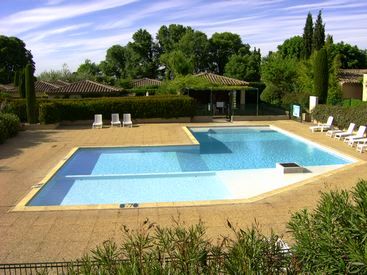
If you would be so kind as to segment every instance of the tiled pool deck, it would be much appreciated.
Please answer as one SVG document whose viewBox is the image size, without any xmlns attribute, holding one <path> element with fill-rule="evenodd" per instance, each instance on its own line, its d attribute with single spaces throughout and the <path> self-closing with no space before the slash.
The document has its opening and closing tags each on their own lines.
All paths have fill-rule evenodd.
<svg viewBox="0 0 367 275">
<path fill-rule="evenodd" d="M 144 124 L 131 128 L 105 128 L 101 130 L 77 128 L 62 128 L 54 130 L 25 131 L 0 146 L 0 263 L 53 261 L 70 260 L 79 257 L 106 239 L 114 239 L 118 241 L 122 235 L 120 229 L 123 224 L 133 228 L 138 226 L 147 218 L 163 226 L 172 224 L 172 217 L 180 216 L 187 224 L 196 223 L 201 218 L 208 227 L 208 233 L 212 238 L 229 233 L 226 227 L 227 219 L 241 227 L 250 226 L 256 219 L 265 233 L 272 228 L 278 233 L 283 234 L 289 242 L 289 237 L 286 232 L 286 224 L 292 213 L 304 207 L 313 208 L 319 198 L 319 192 L 337 188 L 351 188 L 359 178 L 367 178 L 367 153 L 361 154 L 339 141 L 332 139 L 320 133 L 311 133 L 308 129 L 309 125 L 291 121 L 263 121 L 261 122 L 241 122 L 230 124 L 192 124 L 194 126 L 266 125 L 271 124 L 337 150 L 363 161 L 357 164 L 314 178 L 307 184 L 293 187 L 287 190 L 250 203 L 180 207 L 167 207 L 113 210 L 87 210 L 24 212 L 9 212 L 29 191 L 31 186 L 40 182 L 51 169 L 75 146 L 155 145 L 192 144 L 182 127 L 190 124 Z"/>
</svg>

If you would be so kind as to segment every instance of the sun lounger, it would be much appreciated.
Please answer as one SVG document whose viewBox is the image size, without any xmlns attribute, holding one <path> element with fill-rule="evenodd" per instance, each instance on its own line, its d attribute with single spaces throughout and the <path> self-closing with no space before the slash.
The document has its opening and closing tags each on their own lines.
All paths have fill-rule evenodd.
<svg viewBox="0 0 367 275">
<path fill-rule="evenodd" d="M 364 136 L 366 130 L 366 126 L 360 126 L 356 135 L 348 136 L 344 139 L 344 142 L 348 143 L 349 146 L 353 147 L 356 142 L 361 139 L 365 137 Z"/>
<path fill-rule="evenodd" d="M 313 133 L 314 132 L 320 130 L 322 133 L 324 130 L 328 130 L 332 128 L 333 117 L 331 116 L 329 116 L 327 122 L 325 124 L 321 123 L 317 124 L 319 125 L 311 126 L 310 129 Z"/>
<path fill-rule="evenodd" d="M 128 126 L 132 127 L 131 114 L 123 114 L 123 127 Z"/>
<path fill-rule="evenodd" d="M 119 118 L 119 114 L 118 113 L 115 113 L 111 114 L 111 127 L 115 126 L 116 125 L 121 127 L 121 122 Z"/>
<path fill-rule="evenodd" d="M 358 140 L 357 144 L 356 149 L 358 152 L 363 153 L 364 150 L 367 150 L 367 138 L 363 138 L 363 139 Z"/>
<path fill-rule="evenodd" d="M 329 130 L 326 132 L 326 136 L 333 137 L 335 137 L 335 134 L 340 133 L 344 132 L 342 131 L 344 130 L 336 129 L 331 129 L 333 130 Z"/>
<path fill-rule="evenodd" d="M 355 123 L 350 123 L 349 127 L 348 127 L 347 131 L 338 133 L 335 134 L 335 138 L 340 140 L 341 139 L 346 138 L 344 137 L 352 136 L 353 134 L 353 132 L 355 127 Z"/>
<path fill-rule="evenodd" d="M 101 128 L 103 127 L 102 114 L 95 114 L 94 117 L 94 121 L 92 125 L 92 128 Z"/>
</svg>

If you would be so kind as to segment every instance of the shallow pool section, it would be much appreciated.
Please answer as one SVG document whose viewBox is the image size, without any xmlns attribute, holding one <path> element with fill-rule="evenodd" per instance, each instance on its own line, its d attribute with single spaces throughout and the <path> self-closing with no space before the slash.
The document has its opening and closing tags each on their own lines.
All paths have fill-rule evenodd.
<svg viewBox="0 0 367 275">
<path fill-rule="evenodd" d="M 287 184 L 334 169 L 353 161 L 309 142 L 298 139 L 269 127 L 223 127 L 221 128 L 190 128 L 191 132 L 200 144 L 191 146 L 138 147 L 118 148 L 79 148 L 72 156 L 29 202 L 27 206 L 82 205 L 107 204 L 134 204 L 162 202 L 176 202 L 226 200 L 251 197 L 282 187 Z M 291 176 L 279 175 L 275 169 L 276 162 L 295 162 L 309 169 L 309 173 Z"/>
</svg>

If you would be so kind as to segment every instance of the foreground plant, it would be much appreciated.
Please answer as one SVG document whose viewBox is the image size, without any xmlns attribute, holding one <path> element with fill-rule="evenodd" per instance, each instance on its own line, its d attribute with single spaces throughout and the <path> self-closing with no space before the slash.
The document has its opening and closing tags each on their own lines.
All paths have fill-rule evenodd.
<svg viewBox="0 0 367 275">
<path fill-rule="evenodd" d="M 347 274 L 351 273 L 362 274 L 367 274 L 367 181 L 360 180 L 352 192 L 342 191 L 334 191 L 322 194 L 320 202 L 313 213 L 309 213 L 306 209 L 294 214 L 289 223 L 289 228 L 293 235 L 295 243 L 292 248 L 304 272 L 331 274 Z"/>
</svg>

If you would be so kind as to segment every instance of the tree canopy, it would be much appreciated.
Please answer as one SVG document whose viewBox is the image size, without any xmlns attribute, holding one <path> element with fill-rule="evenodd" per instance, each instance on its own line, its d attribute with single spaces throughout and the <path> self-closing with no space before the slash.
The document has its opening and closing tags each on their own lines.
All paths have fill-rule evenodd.
<svg viewBox="0 0 367 275">
<path fill-rule="evenodd" d="M 26 45 L 22 40 L 16 37 L 8 37 L 0 34 L 0 82 L 5 84 L 13 82 L 16 71 L 23 70 L 27 64 L 31 64 L 34 72 L 34 66 L 33 57 L 30 51 L 26 49 Z"/>
</svg>

